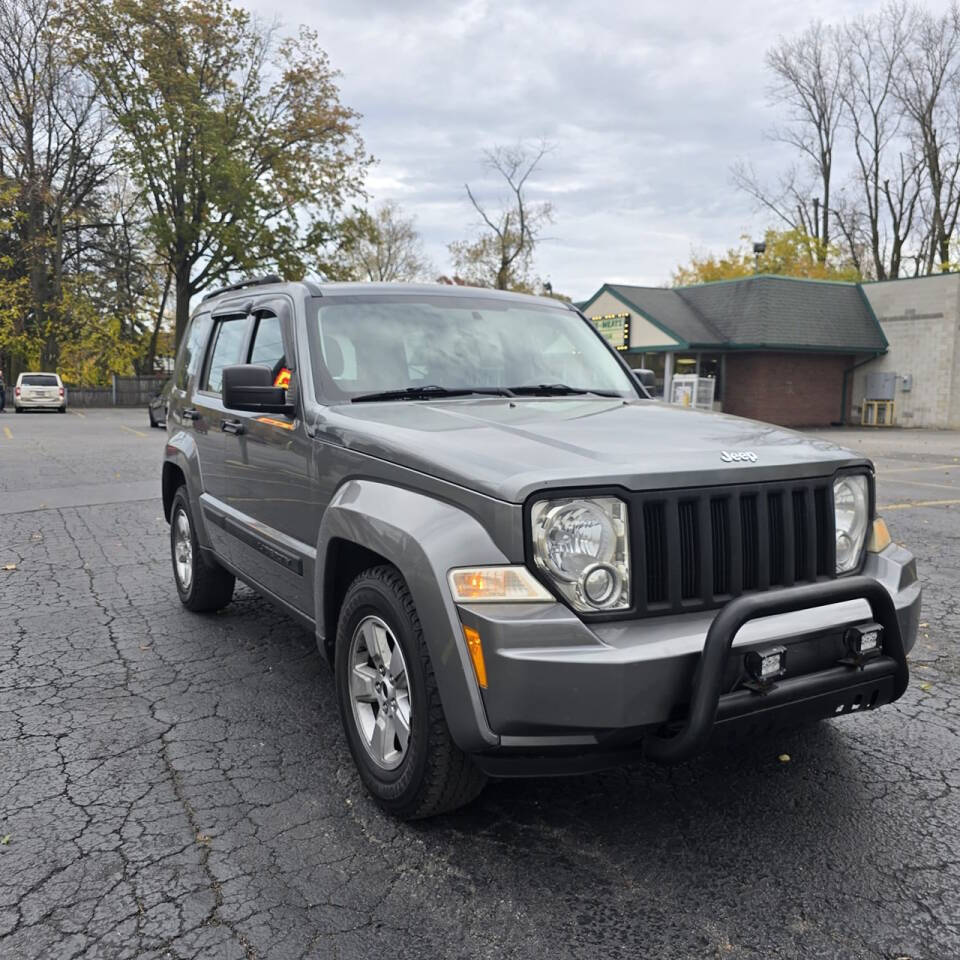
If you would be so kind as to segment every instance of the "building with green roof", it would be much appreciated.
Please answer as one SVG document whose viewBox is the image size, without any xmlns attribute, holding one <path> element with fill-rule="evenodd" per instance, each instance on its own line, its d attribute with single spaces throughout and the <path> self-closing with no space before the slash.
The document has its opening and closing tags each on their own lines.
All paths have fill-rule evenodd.
<svg viewBox="0 0 960 960">
<path fill-rule="evenodd" d="M 845 421 L 852 415 L 854 372 L 887 353 L 889 344 L 863 285 L 764 275 L 678 288 L 647 287 L 607 283 L 580 306 L 632 366 L 652 369 L 666 399 L 689 396 L 670 388 L 694 375 L 713 382 L 713 406 L 726 412 L 789 426 L 820 426 Z"/>
</svg>

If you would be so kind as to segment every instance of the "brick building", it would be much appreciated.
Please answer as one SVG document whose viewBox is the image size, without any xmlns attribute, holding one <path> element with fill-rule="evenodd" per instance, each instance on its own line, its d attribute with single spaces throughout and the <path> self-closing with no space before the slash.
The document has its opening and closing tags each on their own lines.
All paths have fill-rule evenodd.
<svg viewBox="0 0 960 960">
<path fill-rule="evenodd" d="M 855 407 L 856 374 L 887 351 L 888 344 L 863 285 L 760 275 L 754 277 L 672 289 L 606 284 L 580 307 L 633 366 L 653 369 L 664 398 L 677 400 L 680 391 L 670 389 L 696 375 L 711 382 L 715 410 L 789 426 L 820 426 L 846 421 Z"/>
</svg>

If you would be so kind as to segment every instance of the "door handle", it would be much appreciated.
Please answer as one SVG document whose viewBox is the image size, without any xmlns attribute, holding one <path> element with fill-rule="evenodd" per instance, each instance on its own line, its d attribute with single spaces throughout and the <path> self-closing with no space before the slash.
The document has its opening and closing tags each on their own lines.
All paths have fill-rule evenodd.
<svg viewBox="0 0 960 960">
<path fill-rule="evenodd" d="M 236 420 L 221 420 L 221 430 L 224 432 L 236 435 L 242 434 L 244 431 L 244 426 L 243 422 Z"/>
<path fill-rule="evenodd" d="M 181 411 L 181 416 L 183 420 L 195 421 L 200 419 L 201 415 L 195 408 L 186 408 Z"/>
</svg>

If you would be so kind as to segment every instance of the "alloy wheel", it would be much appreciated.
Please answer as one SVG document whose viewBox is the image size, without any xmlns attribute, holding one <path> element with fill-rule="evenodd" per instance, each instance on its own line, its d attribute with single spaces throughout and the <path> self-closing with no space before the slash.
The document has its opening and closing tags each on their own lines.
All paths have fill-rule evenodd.
<svg viewBox="0 0 960 960">
<path fill-rule="evenodd" d="M 348 656 L 350 697 L 354 721 L 361 740 L 374 763 L 383 770 L 394 770 L 402 763 L 408 752 L 411 733 L 411 703 L 407 667 L 401 647 L 390 627 L 378 616 L 366 616 L 357 626 L 351 639 Z"/>
<path fill-rule="evenodd" d="M 184 509 L 179 509 L 174 519 L 173 551 L 175 572 L 181 588 L 185 592 L 189 591 L 193 580 L 193 545 L 189 519 Z"/>
</svg>

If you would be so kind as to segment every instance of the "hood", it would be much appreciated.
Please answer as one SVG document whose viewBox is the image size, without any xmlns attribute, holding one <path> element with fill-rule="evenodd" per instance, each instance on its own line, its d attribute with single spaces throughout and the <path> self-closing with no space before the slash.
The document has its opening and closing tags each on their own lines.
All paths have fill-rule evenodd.
<svg viewBox="0 0 960 960">
<path fill-rule="evenodd" d="M 700 412 L 652 401 L 578 397 L 572 398 L 480 398 L 350 404 L 328 408 L 316 425 L 319 437 L 353 450 L 408 467 L 506 501 L 521 502 L 533 492 L 548 487 L 615 485 L 634 490 L 716 485 L 830 475 L 840 466 L 865 462 L 863 458 L 829 442 L 775 426 L 726 415 Z M 747 453 L 756 456 L 734 460 L 730 455 Z"/>
</svg>

